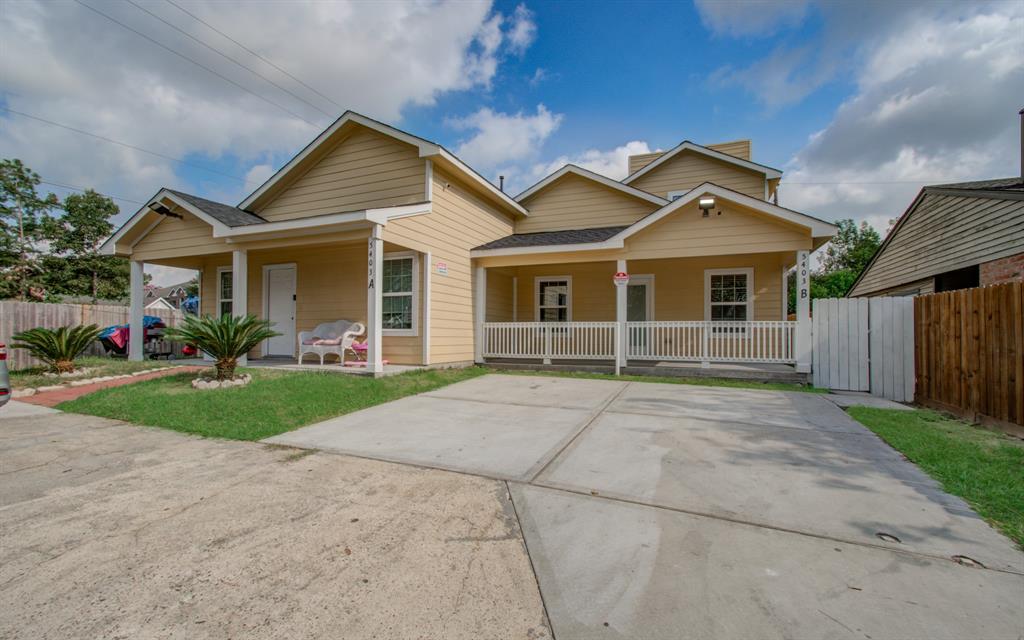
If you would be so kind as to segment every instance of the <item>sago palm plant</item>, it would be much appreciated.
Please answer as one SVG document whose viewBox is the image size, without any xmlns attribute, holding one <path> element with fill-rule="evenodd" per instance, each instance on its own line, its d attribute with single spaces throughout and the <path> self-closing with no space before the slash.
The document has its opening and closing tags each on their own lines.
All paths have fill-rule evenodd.
<svg viewBox="0 0 1024 640">
<path fill-rule="evenodd" d="M 55 373 L 69 373 L 75 370 L 75 358 L 79 355 L 93 342 L 98 339 L 101 330 L 95 325 L 85 325 L 72 327 L 60 327 L 56 329 L 42 328 L 34 328 L 19 333 L 11 337 L 14 341 L 11 346 L 28 350 L 31 355 L 45 363 Z"/>
<path fill-rule="evenodd" d="M 215 317 L 208 315 L 200 317 L 185 314 L 182 324 L 166 330 L 164 336 L 170 340 L 191 344 L 214 358 L 217 380 L 232 379 L 240 358 L 264 340 L 282 334 L 272 331 L 268 320 L 261 320 L 252 315 L 234 317 L 230 315 Z"/>
</svg>

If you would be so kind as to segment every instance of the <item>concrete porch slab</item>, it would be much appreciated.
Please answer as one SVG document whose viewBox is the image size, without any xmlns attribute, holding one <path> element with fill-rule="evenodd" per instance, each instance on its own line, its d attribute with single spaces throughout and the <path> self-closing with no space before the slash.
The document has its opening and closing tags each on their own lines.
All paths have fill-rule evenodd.
<svg viewBox="0 0 1024 640">
<path fill-rule="evenodd" d="M 965 567 L 952 562 L 669 511 L 523 485 L 510 486 L 555 636 L 560 640 L 580 640 L 642 638 L 646 640 L 784 638 L 922 638 L 959 640 L 963 638 L 1019 638 L 1024 629 L 1020 606 L 1024 576 Z"/>
<path fill-rule="evenodd" d="M 963 555 L 982 562 L 987 567 L 1024 572 L 1024 557 L 1008 540 L 989 527 L 962 500 L 943 492 L 937 483 L 864 428 L 857 433 L 739 424 L 701 419 L 608 413 L 602 415 L 536 480 L 536 484 L 677 509 L 844 540 L 945 557 Z M 896 536 L 900 543 L 882 541 L 878 533 Z"/>
</svg>

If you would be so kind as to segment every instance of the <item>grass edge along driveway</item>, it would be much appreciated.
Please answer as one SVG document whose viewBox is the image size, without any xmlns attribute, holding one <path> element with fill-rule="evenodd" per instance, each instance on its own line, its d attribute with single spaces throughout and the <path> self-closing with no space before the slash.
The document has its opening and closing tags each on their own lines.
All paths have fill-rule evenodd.
<svg viewBox="0 0 1024 640">
<path fill-rule="evenodd" d="M 59 410 L 116 419 L 137 424 L 160 427 L 200 436 L 255 441 L 333 417 L 442 387 L 488 373 L 481 367 L 416 371 L 380 378 L 320 372 L 299 372 L 262 369 L 243 369 L 254 377 L 250 385 L 225 389 L 195 390 L 190 386 L 195 373 L 173 375 L 114 388 L 104 389 L 58 405 Z"/>
<path fill-rule="evenodd" d="M 962 498 L 984 519 L 1024 549 L 1024 442 L 1003 434 L 983 429 L 930 410 L 899 411 L 852 406 L 847 412 L 939 482 L 945 491 Z"/>
<path fill-rule="evenodd" d="M 194 374 L 186 373 L 95 392 L 57 405 L 60 410 L 116 419 L 137 424 L 160 427 L 203 436 L 242 440 L 259 440 L 320 421 L 490 373 L 513 373 L 474 366 L 463 368 L 421 370 L 380 378 L 321 372 L 278 371 L 266 369 L 246 369 L 253 377 L 253 382 L 245 387 L 211 390 L 193 390 L 189 384 Z M 793 391 L 812 389 L 793 384 L 749 382 L 708 378 L 641 377 L 539 372 L 515 372 L 516 375 L 551 375 L 619 380 Z"/>
</svg>

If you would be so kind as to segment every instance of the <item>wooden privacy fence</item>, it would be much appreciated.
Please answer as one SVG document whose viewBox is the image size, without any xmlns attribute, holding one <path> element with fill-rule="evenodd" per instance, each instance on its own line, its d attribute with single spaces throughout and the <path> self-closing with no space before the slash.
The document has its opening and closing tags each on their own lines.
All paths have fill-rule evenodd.
<svg viewBox="0 0 1024 640">
<path fill-rule="evenodd" d="M 915 301 L 916 364 L 918 372 L 917 402 L 958 414 L 977 422 L 992 422 L 1024 426 L 1024 290 L 1024 282 L 1013 282 L 994 286 L 947 292 L 918 297 Z"/>
<path fill-rule="evenodd" d="M 914 354 L 914 306 L 912 297 L 876 297 L 872 298 L 813 299 L 812 330 L 813 335 L 812 364 L 814 386 L 839 390 L 868 391 L 875 395 L 902 402 L 914 401 L 915 377 Z"/>
<path fill-rule="evenodd" d="M 95 324 L 102 328 L 108 326 L 127 323 L 129 316 L 128 307 L 124 306 L 24 302 L 7 300 L 0 302 L 0 343 L 8 344 L 8 364 L 12 370 L 40 364 L 36 359 L 32 358 L 26 350 L 10 348 L 12 336 L 22 331 L 36 327 L 55 328 L 62 326 L 71 326 Z M 180 320 L 183 312 L 176 310 L 161 310 L 147 309 L 145 313 L 162 319 L 168 326 L 172 326 Z M 99 342 L 95 342 L 84 354 L 89 355 L 103 355 L 104 351 Z M 180 346 L 176 346 L 176 355 L 180 355 Z"/>
</svg>

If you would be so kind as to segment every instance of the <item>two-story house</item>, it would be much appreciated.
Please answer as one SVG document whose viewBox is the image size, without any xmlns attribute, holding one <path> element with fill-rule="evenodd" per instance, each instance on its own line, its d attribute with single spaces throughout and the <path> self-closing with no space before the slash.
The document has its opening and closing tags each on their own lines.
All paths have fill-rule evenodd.
<svg viewBox="0 0 1024 640">
<path fill-rule="evenodd" d="M 106 242 L 105 251 L 132 260 L 132 314 L 141 324 L 142 276 L 145 262 L 201 271 L 201 311 L 206 314 L 249 313 L 271 320 L 281 336 L 267 340 L 253 357 L 295 356 L 297 333 L 342 318 L 367 325 L 368 371 L 381 371 L 383 362 L 418 365 L 452 365 L 500 359 L 559 361 L 614 361 L 617 366 L 656 361 L 800 363 L 800 322 L 786 322 L 786 273 L 835 233 L 834 225 L 772 203 L 783 173 L 752 160 L 749 140 L 705 146 L 684 142 L 669 151 L 630 157 L 630 175 L 619 182 L 570 164 L 512 198 L 441 146 L 348 111 L 239 205 L 232 206 L 163 188 Z"/>
</svg>

